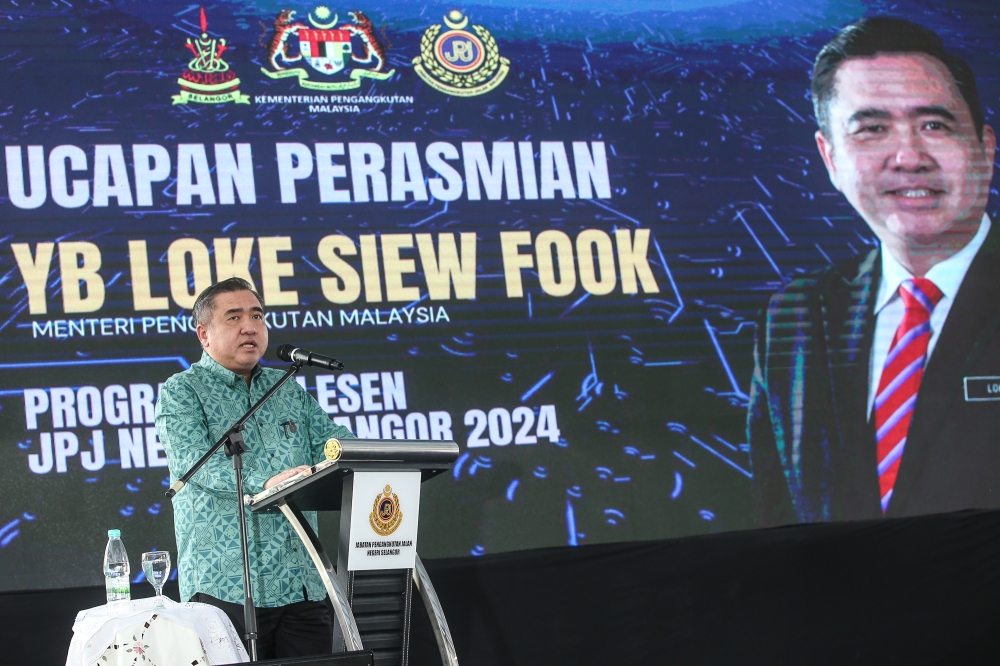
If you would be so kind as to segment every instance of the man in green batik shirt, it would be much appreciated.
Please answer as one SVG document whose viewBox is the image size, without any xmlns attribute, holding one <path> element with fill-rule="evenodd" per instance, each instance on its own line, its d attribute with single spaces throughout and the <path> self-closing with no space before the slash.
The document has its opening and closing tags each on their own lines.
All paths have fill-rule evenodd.
<svg viewBox="0 0 1000 666">
<path fill-rule="evenodd" d="M 200 362 L 166 380 L 156 406 L 156 429 L 167 454 L 171 483 L 184 474 L 283 374 L 276 369 L 264 369 L 258 364 L 268 345 L 263 302 L 250 283 L 235 277 L 211 286 L 199 295 L 192 312 L 203 353 Z M 252 585 L 258 624 L 258 655 L 261 659 L 330 653 L 332 643 L 332 621 L 324 601 L 326 591 L 306 551 L 286 519 L 279 513 L 247 514 Z M 220 449 L 173 499 L 181 599 L 213 604 L 225 611 L 242 636 L 244 632 L 242 561 L 234 471 L 230 460 Z M 244 456 L 244 491 L 254 495 L 305 470 L 324 459 L 323 448 L 328 438 L 353 438 L 349 430 L 333 423 L 313 398 L 296 381 L 287 382 L 247 423 L 244 435 L 249 450 Z M 304 513 L 313 529 L 317 529 L 315 512 Z"/>
</svg>

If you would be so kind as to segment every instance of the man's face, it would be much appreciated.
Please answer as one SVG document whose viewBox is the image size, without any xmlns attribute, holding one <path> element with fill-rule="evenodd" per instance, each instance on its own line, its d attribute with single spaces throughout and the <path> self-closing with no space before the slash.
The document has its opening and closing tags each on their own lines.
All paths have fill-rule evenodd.
<svg viewBox="0 0 1000 666">
<path fill-rule="evenodd" d="M 834 186 L 842 192 L 883 243 L 891 247 L 940 244 L 944 233 L 963 245 L 977 231 L 988 197 L 995 141 L 993 130 L 985 126 L 981 143 L 977 136 L 969 109 L 945 65 L 931 56 L 913 53 L 850 59 L 841 64 L 836 72 L 833 98 L 829 102 L 829 138 L 818 131 L 815 138 Z"/>
<path fill-rule="evenodd" d="M 214 302 L 214 309 L 209 326 L 197 325 L 197 333 L 203 347 L 213 359 L 226 368 L 242 376 L 248 376 L 266 351 L 268 340 L 268 332 L 264 322 L 264 313 L 260 303 L 250 291 L 225 292 L 216 296 Z"/>
</svg>

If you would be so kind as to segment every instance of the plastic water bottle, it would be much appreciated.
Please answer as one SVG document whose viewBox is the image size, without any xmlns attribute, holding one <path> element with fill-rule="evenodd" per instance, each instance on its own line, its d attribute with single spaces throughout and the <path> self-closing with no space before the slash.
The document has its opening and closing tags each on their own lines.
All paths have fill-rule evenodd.
<svg viewBox="0 0 1000 666">
<path fill-rule="evenodd" d="M 106 580 L 106 592 L 109 609 L 120 612 L 130 599 L 130 570 L 128 557 L 120 535 L 120 530 L 113 529 L 108 531 L 109 538 L 104 557 L 104 573 Z"/>
</svg>

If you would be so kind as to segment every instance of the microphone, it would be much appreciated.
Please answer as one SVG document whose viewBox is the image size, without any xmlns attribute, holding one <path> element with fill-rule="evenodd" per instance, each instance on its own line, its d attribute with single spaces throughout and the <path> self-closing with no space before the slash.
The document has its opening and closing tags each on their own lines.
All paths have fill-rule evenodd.
<svg viewBox="0 0 1000 666">
<path fill-rule="evenodd" d="M 279 347 L 276 351 L 276 355 L 280 360 L 313 366 L 331 370 L 344 370 L 344 364 L 332 358 L 313 353 L 290 344 L 286 344 Z"/>
</svg>

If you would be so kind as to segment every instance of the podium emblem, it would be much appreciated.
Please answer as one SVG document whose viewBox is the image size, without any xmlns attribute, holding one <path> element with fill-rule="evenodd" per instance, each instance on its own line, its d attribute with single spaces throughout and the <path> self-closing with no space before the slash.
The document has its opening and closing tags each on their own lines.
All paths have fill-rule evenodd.
<svg viewBox="0 0 1000 666">
<path fill-rule="evenodd" d="M 324 450 L 325 457 L 331 461 L 337 461 L 341 455 L 342 447 L 338 439 L 332 438 L 325 443 Z"/>
<path fill-rule="evenodd" d="M 370 525 L 375 532 L 381 536 L 387 536 L 396 531 L 400 524 L 403 515 L 400 509 L 398 497 L 387 484 L 384 491 L 376 497 L 372 512 L 369 516 Z"/>
</svg>

